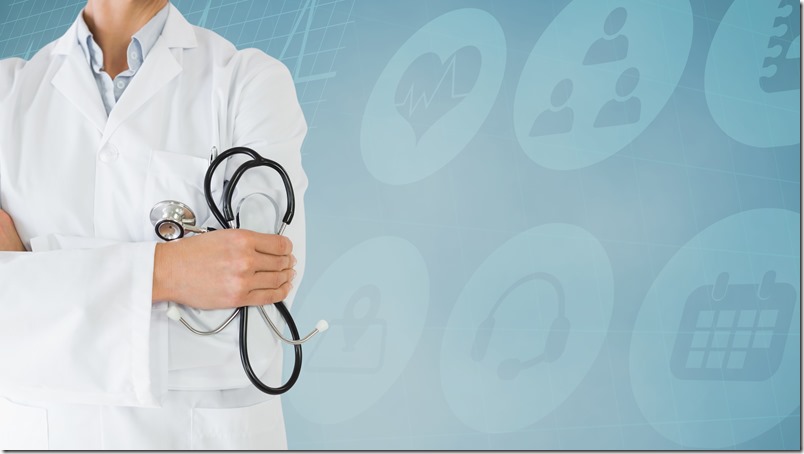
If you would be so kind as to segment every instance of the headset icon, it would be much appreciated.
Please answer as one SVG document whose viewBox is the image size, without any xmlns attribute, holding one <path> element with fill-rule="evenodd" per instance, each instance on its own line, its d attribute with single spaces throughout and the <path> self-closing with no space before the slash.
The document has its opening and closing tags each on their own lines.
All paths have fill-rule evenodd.
<svg viewBox="0 0 804 454">
<path fill-rule="evenodd" d="M 500 297 L 492 308 L 486 319 L 478 326 L 472 346 L 471 357 L 476 361 L 481 361 L 487 353 L 495 323 L 494 315 L 506 297 L 515 289 L 528 282 L 537 280 L 549 283 L 552 287 L 557 297 L 558 314 L 551 324 L 543 352 L 530 359 L 523 361 L 516 358 L 505 359 L 499 363 L 497 373 L 500 378 L 508 380 L 515 378 L 522 370 L 532 367 L 542 362 L 553 362 L 562 355 L 566 347 L 570 327 L 570 323 L 565 314 L 565 298 L 562 285 L 555 276 L 544 272 L 536 272 L 520 279 L 508 288 Z"/>
</svg>

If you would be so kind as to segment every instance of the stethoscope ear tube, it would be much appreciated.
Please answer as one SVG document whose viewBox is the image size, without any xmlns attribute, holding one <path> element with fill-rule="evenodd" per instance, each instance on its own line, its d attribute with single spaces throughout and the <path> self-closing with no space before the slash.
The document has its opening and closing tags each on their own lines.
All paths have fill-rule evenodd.
<svg viewBox="0 0 804 454">
<path fill-rule="evenodd" d="M 262 160 L 263 158 L 256 152 L 250 148 L 242 147 L 234 147 L 223 152 L 213 159 L 210 164 L 205 175 L 204 184 L 204 188 L 205 200 L 212 214 L 223 228 L 229 228 L 229 222 L 218 207 L 217 202 L 212 198 L 211 181 L 214 174 L 218 167 L 230 157 L 239 154 L 244 154 L 249 156 L 254 160 Z M 228 203 L 227 200 L 223 200 L 225 205 Z"/>
<path fill-rule="evenodd" d="M 245 172 L 251 169 L 261 167 L 269 167 L 275 170 L 280 176 L 283 182 L 287 196 L 287 206 L 285 214 L 283 217 L 283 223 L 288 225 L 292 221 L 295 211 L 295 197 L 292 186 L 288 175 L 284 168 L 276 162 L 265 159 L 260 159 L 247 162 L 238 167 L 233 174 L 229 183 L 225 189 L 223 200 L 229 203 L 224 203 L 224 215 L 226 219 L 230 221 L 234 219 L 234 213 L 232 210 L 231 202 L 234 196 L 234 191 Z"/>
<path fill-rule="evenodd" d="M 231 223 L 234 219 L 232 204 L 235 188 L 246 171 L 259 167 L 270 167 L 280 175 L 287 195 L 287 205 L 285 214 L 283 218 L 283 224 L 290 225 L 295 213 L 295 194 L 289 176 L 284 168 L 278 163 L 272 160 L 264 158 L 255 151 L 245 147 L 236 147 L 219 154 L 211 163 L 204 178 L 204 190 L 206 202 L 217 221 L 225 228 L 231 227 Z M 216 202 L 212 197 L 211 184 L 212 178 L 218 166 L 230 157 L 237 154 L 249 155 L 252 159 L 237 167 L 224 191 L 223 200 L 223 212 L 219 209 Z"/>
</svg>

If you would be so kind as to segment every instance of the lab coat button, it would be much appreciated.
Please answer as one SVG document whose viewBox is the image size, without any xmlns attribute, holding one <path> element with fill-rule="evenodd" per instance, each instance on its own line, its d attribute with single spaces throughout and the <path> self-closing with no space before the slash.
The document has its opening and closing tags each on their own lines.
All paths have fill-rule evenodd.
<svg viewBox="0 0 804 454">
<path fill-rule="evenodd" d="M 119 152 L 115 148 L 109 147 L 104 147 L 99 154 L 99 159 L 103 162 L 108 163 L 113 162 L 117 160 L 119 156 Z"/>
</svg>

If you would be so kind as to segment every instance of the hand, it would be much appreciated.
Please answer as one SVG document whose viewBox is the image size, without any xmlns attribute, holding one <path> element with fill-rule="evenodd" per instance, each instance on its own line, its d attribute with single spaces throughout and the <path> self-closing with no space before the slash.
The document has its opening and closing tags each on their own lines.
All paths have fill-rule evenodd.
<svg viewBox="0 0 804 454">
<path fill-rule="evenodd" d="M 173 242 L 161 243 L 156 246 L 154 265 L 153 302 L 172 301 L 201 309 L 219 309 L 270 304 L 281 301 L 287 297 L 292 287 L 292 280 L 296 273 L 293 269 L 296 261 L 292 253 L 292 242 L 285 236 L 263 234 L 241 229 L 226 229 L 185 238 Z"/>
<path fill-rule="evenodd" d="M 9 215 L 4 211 L 0 209 L 0 251 L 15 252 L 24 252 L 26 250 L 18 234 L 13 221 Z"/>
</svg>

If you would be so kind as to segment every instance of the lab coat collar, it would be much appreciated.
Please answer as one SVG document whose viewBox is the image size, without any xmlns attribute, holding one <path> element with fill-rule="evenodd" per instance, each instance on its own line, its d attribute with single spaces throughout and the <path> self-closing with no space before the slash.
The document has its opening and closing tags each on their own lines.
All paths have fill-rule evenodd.
<svg viewBox="0 0 804 454">
<path fill-rule="evenodd" d="M 192 26 L 184 17 L 181 13 L 174 5 L 170 4 L 170 11 L 162 34 L 165 44 L 168 48 L 193 48 L 197 46 L 196 36 Z"/>
<path fill-rule="evenodd" d="M 165 45 L 169 48 L 192 48 L 197 47 L 197 42 L 193 26 L 186 20 L 178 9 L 172 4 L 168 4 L 170 9 L 165 27 L 161 35 L 165 42 Z M 71 54 L 73 47 L 78 46 L 77 41 L 77 36 L 78 18 L 62 37 L 58 39 L 53 49 L 53 54 L 67 55 Z M 79 14 L 84 14 L 82 10 Z"/>
<path fill-rule="evenodd" d="M 65 61 L 52 80 L 52 84 L 92 122 L 103 135 L 101 143 L 105 143 L 121 124 L 125 120 L 182 71 L 180 60 L 170 49 L 175 48 L 192 48 L 198 45 L 193 27 L 171 3 L 165 27 L 142 66 L 107 118 L 94 77 L 77 40 L 77 26 L 75 22 L 57 42 L 53 49 L 54 54 L 66 55 Z"/>
</svg>

